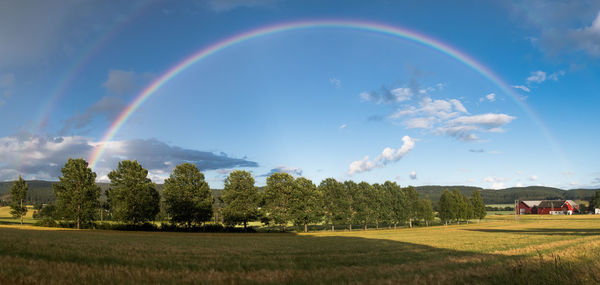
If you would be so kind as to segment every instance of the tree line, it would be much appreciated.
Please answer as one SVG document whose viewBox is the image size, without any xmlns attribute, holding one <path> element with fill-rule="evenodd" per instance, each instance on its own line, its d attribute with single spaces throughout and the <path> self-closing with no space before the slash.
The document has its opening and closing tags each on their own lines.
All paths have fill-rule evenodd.
<svg viewBox="0 0 600 285">
<path fill-rule="evenodd" d="M 310 179 L 302 177 L 295 178 L 288 173 L 275 173 L 269 176 L 262 192 L 255 185 L 254 178 L 249 171 L 235 170 L 229 173 L 224 182 L 224 188 L 217 204 L 203 173 L 192 163 L 183 163 L 177 166 L 165 181 L 161 196 L 156 186 L 148 177 L 148 171 L 137 161 L 126 160 L 119 162 L 118 167 L 107 175 L 111 184 L 104 194 L 95 182 L 96 176 L 84 159 L 69 159 L 61 170 L 62 175 L 53 187 L 56 198 L 55 204 L 45 206 L 38 212 L 43 216 L 69 221 L 78 229 L 106 216 L 121 223 L 136 225 L 154 221 L 161 210 L 166 214 L 166 219 L 176 226 L 189 228 L 202 225 L 212 220 L 230 226 L 241 225 L 246 229 L 249 223 L 259 221 L 266 225 L 278 226 L 285 232 L 290 224 L 307 231 L 310 224 L 326 224 L 333 232 L 336 228 L 345 227 L 351 230 L 353 225 L 358 225 L 365 230 L 370 226 L 377 228 L 381 226 L 396 227 L 402 224 L 412 228 L 416 223 L 430 225 L 435 217 L 433 206 L 428 197 L 421 199 L 413 186 L 401 187 L 394 182 L 374 183 L 346 181 L 341 182 L 329 177 L 316 186 Z M 445 191 L 439 204 L 439 216 L 444 223 L 485 217 L 485 207 L 478 190 L 470 199 L 457 192 Z M 28 186 L 20 176 L 11 189 L 13 215 L 23 218 L 27 210 L 23 204 Z M 100 199 L 103 193 L 107 199 Z"/>
</svg>

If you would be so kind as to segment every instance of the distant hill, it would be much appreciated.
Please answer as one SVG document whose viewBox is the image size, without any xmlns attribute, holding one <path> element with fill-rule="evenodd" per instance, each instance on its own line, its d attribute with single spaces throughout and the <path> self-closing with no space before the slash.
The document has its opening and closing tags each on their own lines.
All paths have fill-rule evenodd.
<svg viewBox="0 0 600 285">
<path fill-rule="evenodd" d="M 581 189 L 565 190 L 557 188 L 536 186 L 522 187 L 515 187 L 498 190 L 493 190 L 470 186 L 417 186 L 416 189 L 422 198 L 428 195 L 434 203 L 438 201 L 442 193 L 445 189 L 452 190 L 457 189 L 465 195 L 470 196 L 474 190 L 480 190 L 483 199 L 486 204 L 512 204 L 516 200 L 570 199 L 573 200 L 589 200 L 599 189 Z M 32 181 L 27 181 L 29 188 L 28 200 L 32 202 L 48 203 L 56 200 L 52 188 L 52 181 L 47 181 L 36 180 Z M 6 200 L 11 186 L 14 182 L 0 182 L 0 200 Z M 108 189 L 110 183 L 97 183 L 104 191 Z M 218 189 L 213 189 L 213 196 L 220 197 L 222 190 Z M 156 186 L 161 193 L 162 191 L 162 183 Z"/>
</svg>

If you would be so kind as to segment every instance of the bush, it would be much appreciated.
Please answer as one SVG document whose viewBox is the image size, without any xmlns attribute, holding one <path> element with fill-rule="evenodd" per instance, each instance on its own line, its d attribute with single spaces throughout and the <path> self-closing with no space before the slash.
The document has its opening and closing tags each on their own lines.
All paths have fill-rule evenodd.
<svg viewBox="0 0 600 285">
<path fill-rule="evenodd" d="M 39 221 L 38 221 L 34 224 L 35 226 L 48 227 L 58 227 L 59 225 L 54 219 L 50 218 L 44 218 L 43 220 Z"/>
</svg>

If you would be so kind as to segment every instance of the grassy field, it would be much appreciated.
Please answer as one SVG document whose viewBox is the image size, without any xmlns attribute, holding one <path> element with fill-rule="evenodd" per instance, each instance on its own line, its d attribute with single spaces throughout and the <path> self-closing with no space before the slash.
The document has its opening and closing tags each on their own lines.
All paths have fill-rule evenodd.
<svg viewBox="0 0 600 285">
<path fill-rule="evenodd" d="M 0 224 L 20 224 L 20 219 L 14 218 L 11 216 L 10 211 L 10 207 L 6 206 L 4 207 L 0 207 Z M 24 218 L 24 224 L 31 224 L 35 223 L 36 220 L 33 219 L 33 210 L 34 212 L 33 206 L 27 206 L 28 210 L 28 211 Z"/>
<path fill-rule="evenodd" d="M 404 282 L 428 284 L 482 283 L 497 284 L 518 283 L 531 284 L 600 283 L 600 216 L 522 216 L 516 222 L 513 216 L 492 216 L 480 223 L 411 229 L 326 232 L 302 234 L 222 234 L 127 232 L 88 230 L 61 230 L 28 226 L 0 225 L 0 283 L 41 283 L 54 284 L 77 283 L 106 284 L 135 283 L 392 283 Z"/>
</svg>

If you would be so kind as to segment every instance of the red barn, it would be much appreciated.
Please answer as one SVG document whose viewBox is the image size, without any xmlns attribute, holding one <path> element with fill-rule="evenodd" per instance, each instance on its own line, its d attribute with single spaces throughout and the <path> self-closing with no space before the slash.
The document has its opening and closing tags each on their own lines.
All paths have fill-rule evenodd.
<svg viewBox="0 0 600 285">
<path fill-rule="evenodd" d="M 520 201 L 518 205 L 517 214 L 548 214 L 559 215 L 566 214 L 570 215 L 579 210 L 579 205 L 571 200 L 544 200 L 540 201 Z"/>
<path fill-rule="evenodd" d="M 517 212 L 517 214 L 537 214 L 537 212 L 534 213 L 533 210 L 536 207 L 543 201 L 540 200 L 536 200 L 538 201 L 520 201 L 518 205 Z"/>
</svg>

